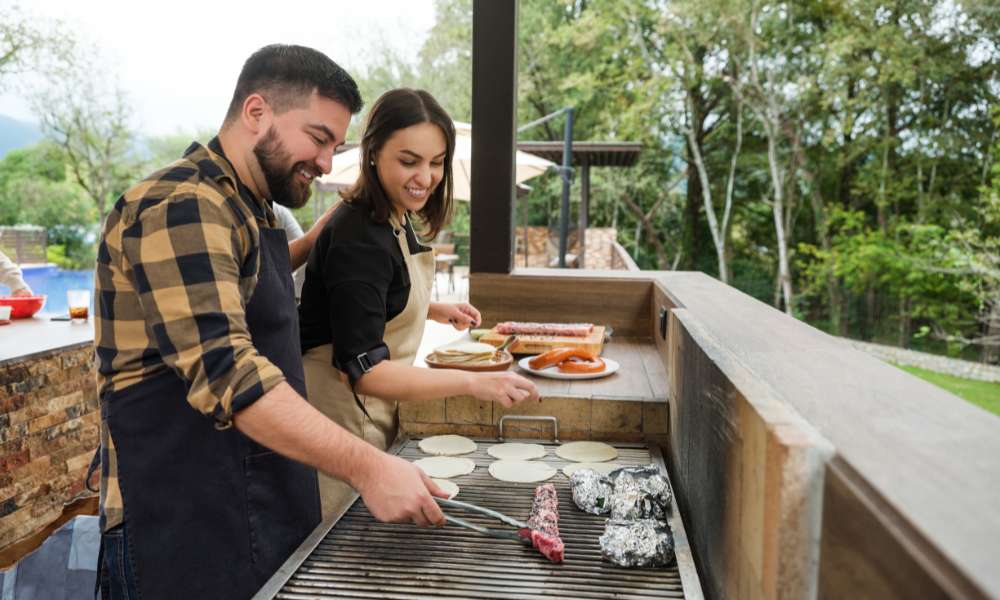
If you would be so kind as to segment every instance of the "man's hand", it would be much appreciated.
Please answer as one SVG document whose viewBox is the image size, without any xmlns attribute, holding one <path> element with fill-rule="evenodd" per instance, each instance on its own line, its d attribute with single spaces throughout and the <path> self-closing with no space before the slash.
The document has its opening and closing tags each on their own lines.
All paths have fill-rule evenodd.
<svg viewBox="0 0 1000 600">
<path fill-rule="evenodd" d="M 411 522 L 421 527 L 444 525 L 445 521 L 442 511 L 431 495 L 447 499 L 448 494 L 442 490 L 420 469 L 408 461 L 392 455 L 382 454 L 375 467 L 359 477 L 357 483 L 358 491 L 372 515 L 379 521 L 397 523 Z"/>
<path fill-rule="evenodd" d="M 12 292 L 12 296 L 19 297 L 25 297 L 32 296 L 33 292 L 28 288 L 24 288 Z"/>
<path fill-rule="evenodd" d="M 478 326 L 481 322 L 481 314 L 475 307 L 468 303 L 431 303 L 428 312 L 428 317 L 433 320 L 445 324 L 450 324 L 457 330 L 464 330 L 469 328 Z"/>
<path fill-rule="evenodd" d="M 534 383 L 524 377 L 512 372 L 485 372 L 472 374 L 475 376 L 471 383 L 470 391 L 473 396 L 480 400 L 496 402 L 505 407 L 509 407 L 524 401 L 539 401 L 539 393 Z"/>
</svg>

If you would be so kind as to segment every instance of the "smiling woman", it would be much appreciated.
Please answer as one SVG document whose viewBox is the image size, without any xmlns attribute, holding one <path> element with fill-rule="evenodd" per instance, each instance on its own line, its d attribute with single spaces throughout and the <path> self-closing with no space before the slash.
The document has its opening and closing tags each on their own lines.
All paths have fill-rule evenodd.
<svg viewBox="0 0 1000 600">
<path fill-rule="evenodd" d="M 434 252 L 422 243 L 420 233 L 432 238 L 449 219 L 453 199 L 451 161 L 455 146 L 454 123 L 428 92 L 399 88 L 383 95 L 373 106 L 361 144 L 362 168 L 359 178 L 320 235 L 307 265 L 300 309 L 300 319 L 308 400 L 325 414 L 372 445 L 384 449 L 393 443 L 398 429 L 398 401 L 419 401 L 466 394 L 507 406 L 538 396 L 533 383 L 510 372 L 486 373 L 423 369 L 412 366 L 428 319 L 451 324 L 459 330 L 480 324 L 480 313 L 470 304 L 433 303 L 429 300 L 434 273 Z M 319 478 L 324 515 L 330 514 L 353 492 L 347 485 L 332 478 Z"/>
</svg>

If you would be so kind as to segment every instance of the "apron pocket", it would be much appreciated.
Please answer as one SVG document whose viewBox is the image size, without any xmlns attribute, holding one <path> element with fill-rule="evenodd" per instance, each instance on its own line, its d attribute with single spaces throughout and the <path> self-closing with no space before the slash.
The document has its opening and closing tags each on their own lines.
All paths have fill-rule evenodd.
<svg viewBox="0 0 1000 600">
<path fill-rule="evenodd" d="M 244 458 L 247 492 L 247 510 L 249 526 L 251 557 L 255 574 L 265 580 L 277 570 L 298 546 L 311 529 L 303 527 L 302 498 L 289 497 L 288 491 L 301 492 L 308 481 L 312 470 L 273 452 L 266 452 L 249 455 Z M 315 475 L 312 475 L 312 492 L 315 497 Z M 308 516 L 304 522 L 310 523 Z"/>
</svg>

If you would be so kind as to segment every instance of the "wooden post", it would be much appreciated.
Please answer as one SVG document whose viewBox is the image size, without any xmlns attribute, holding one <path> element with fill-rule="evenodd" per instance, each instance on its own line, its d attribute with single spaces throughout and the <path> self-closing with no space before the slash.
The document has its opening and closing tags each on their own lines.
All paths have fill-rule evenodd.
<svg viewBox="0 0 1000 600">
<path fill-rule="evenodd" d="M 508 273 L 512 270 L 515 181 L 517 43 L 518 0 L 473 0 L 472 143 L 471 201 L 470 210 L 470 269 L 471 273 Z"/>
<path fill-rule="evenodd" d="M 581 199 L 579 211 L 578 240 L 579 245 L 578 260 L 578 264 L 579 268 L 586 268 L 586 232 L 589 225 L 590 168 L 589 160 L 585 154 L 581 156 L 582 165 L 581 168 Z"/>
</svg>

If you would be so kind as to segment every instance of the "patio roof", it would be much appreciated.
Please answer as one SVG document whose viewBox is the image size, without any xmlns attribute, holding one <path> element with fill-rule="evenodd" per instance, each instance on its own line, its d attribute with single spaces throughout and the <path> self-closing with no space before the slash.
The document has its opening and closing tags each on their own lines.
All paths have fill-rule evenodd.
<svg viewBox="0 0 1000 600">
<path fill-rule="evenodd" d="M 642 144 L 638 142 L 588 141 L 574 141 L 572 149 L 572 166 L 579 166 L 587 165 L 598 167 L 629 167 L 634 165 L 642 148 Z M 517 149 L 526 152 L 545 158 L 557 164 L 562 164 L 563 141 L 522 141 L 517 143 Z M 358 146 L 358 142 L 347 142 L 337 149 L 336 153 L 348 151 Z"/>
<path fill-rule="evenodd" d="M 587 165 L 597 167 L 629 167 L 634 165 L 642 148 L 642 144 L 638 142 L 580 141 L 574 141 L 572 147 L 572 166 L 579 166 Z M 522 141 L 517 144 L 518 149 L 547 159 L 558 164 L 562 163 L 563 141 Z"/>
</svg>

